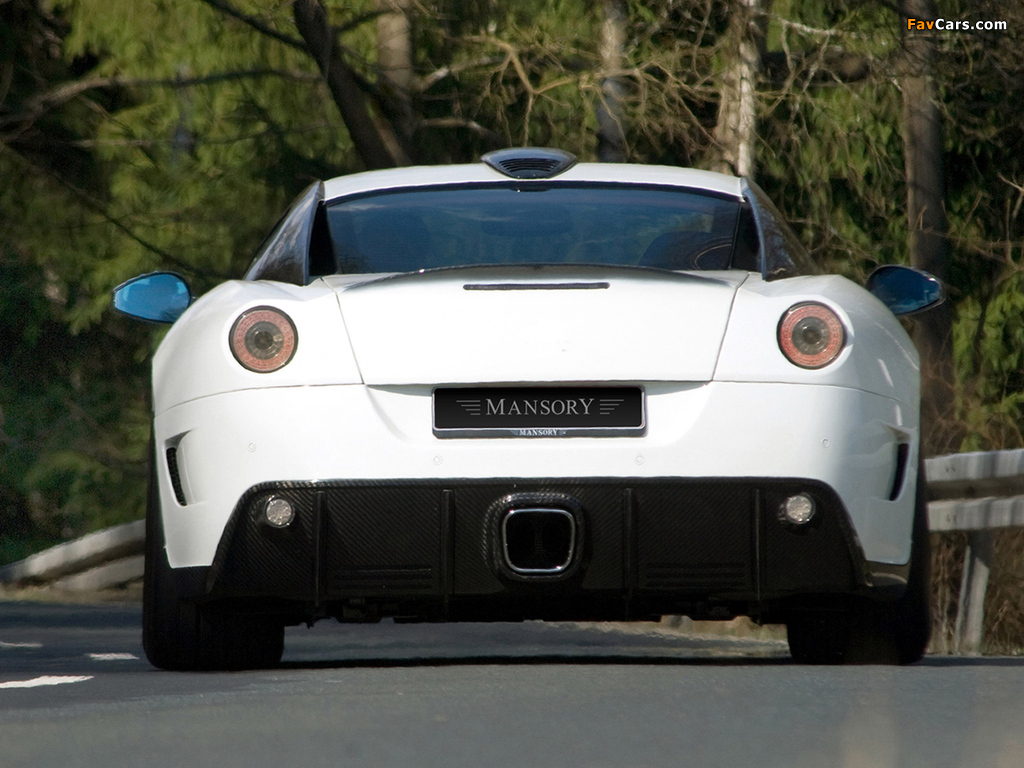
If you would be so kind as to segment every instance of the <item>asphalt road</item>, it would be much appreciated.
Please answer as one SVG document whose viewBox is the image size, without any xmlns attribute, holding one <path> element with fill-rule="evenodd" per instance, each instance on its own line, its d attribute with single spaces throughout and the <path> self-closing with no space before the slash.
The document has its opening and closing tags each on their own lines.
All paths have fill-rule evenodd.
<svg viewBox="0 0 1024 768">
<path fill-rule="evenodd" d="M 533 767 L 672 766 L 901 768 L 946 766 L 1016 768 L 1024 765 L 1024 660 L 932 658 L 912 667 L 799 667 L 789 661 L 784 644 L 691 637 L 647 625 L 339 625 L 333 622 L 289 630 L 283 667 L 265 672 L 183 674 L 156 671 L 142 657 L 137 606 L 74 606 L 0 602 L 0 768 L 31 767 L 120 766 L 356 766 Z"/>
</svg>

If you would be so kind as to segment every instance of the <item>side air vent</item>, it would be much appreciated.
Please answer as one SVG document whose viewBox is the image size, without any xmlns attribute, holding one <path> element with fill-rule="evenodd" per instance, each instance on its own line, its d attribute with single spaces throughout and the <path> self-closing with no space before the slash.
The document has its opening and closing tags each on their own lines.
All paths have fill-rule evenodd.
<svg viewBox="0 0 1024 768">
<path fill-rule="evenodd" d="M 483 155 L 481 161 L 503 174 L 510 177 L 520 179 L 544 179 L 553 177 L 567 170 L 575 164 L 578 159 L 572 154 L 561 150 L 548 148 L 514 148 L 494 151 Z"/>
<path fill-rule="evenodd" d="M 896 448 L 895 469 L 893 484 L 889 496 L 890 501 L 896 500 L 899 496 L 902 490 L 906 474 L 906 469 L 909 450 L 909 445 L 905 443 L 899 443 Z"/>
<path fill-rule="evenodd" d="M 187 502 L 184 492 L 180 476 L 177 458 L 177 447 L 169 447 L 166 452 L 167 465 L 175 497 L 179 505 L 186 506 Z"/>
</svg>

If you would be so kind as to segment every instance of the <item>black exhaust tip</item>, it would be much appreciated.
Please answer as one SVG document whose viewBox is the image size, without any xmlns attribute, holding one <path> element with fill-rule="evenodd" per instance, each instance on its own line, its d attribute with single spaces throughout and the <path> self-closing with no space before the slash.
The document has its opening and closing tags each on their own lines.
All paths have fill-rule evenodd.
<svg viewBox="0 0 1024 768">
<path fill-rule="evenodd" d="M 552 575 L 562 573 L 570 567 L 576 552 L 577 524 L 574 515 L 567 510 L 555 508 L 523 508 L 509 510 L 502 520 L 501 533 L 505 563 L 515 573 L 525 575 Z"/>
</svg>

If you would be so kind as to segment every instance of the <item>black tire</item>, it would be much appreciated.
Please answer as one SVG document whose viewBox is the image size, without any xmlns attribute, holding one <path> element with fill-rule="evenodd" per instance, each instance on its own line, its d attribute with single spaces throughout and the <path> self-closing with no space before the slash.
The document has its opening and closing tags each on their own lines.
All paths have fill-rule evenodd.
<svg viewBox="0 0 1024 768">
<path fill-rule="evenodd" d="M 146 537 L 143 597 L 143 647 L 148 660 L 156 667 L 168 670 L 231 670 L 274 667 L 279 663 L 283 652 L 284 624 L 266 618 L 233 612 L 221 606 L 203 605 L 181 596 L 166 556 L 155 467 L 151 469 L 146 524 Z"/>
<path fill-rule="evenodd" d="M 887 602 L 858 598 L 840 611 L 794 614 L 787 623 L 789 644 L 792 658 L 800 664 L 910 664 L 920 660 L 927 649 L 931 633 L 930 547 L 925 496 L 925 479 L 923 467 L 919 469 L 912 537 L 911 566 L 906 590 L 899 599 Z"/>
</svg>

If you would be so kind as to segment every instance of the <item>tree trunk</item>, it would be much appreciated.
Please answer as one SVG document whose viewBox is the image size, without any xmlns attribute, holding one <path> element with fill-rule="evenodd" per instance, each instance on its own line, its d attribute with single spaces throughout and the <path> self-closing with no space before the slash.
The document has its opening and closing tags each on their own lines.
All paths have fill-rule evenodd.
<svg viewBox="0 0 1024 768">
<path fill-rule="evenodd" d="M 907 31 L 907 18 L 934 19 L 937 13 L 933 0 L 901 0 L 901 25 L 904 37 L 904 56 L 900 82 L 903 100 L 905 167 L 909 224 L 910 265 L 930 272 L 944 282 L 947 278 L 949 257 L 944 199 L 941 120 L 932 72 L 935 53 L 935 40 L 924 32 Z M 953 422 L 952 355 L 951 342 L 952 310 L 948 302 L 916 319 L 912 335 L 921 356 L 922 388 L 922 423 L 925 448 L 930 454 L 957 448 L 951 426 Z"/>
<path fill-rule="evenodd" d="M 719 88 L 720 100 L 717 123 L 714 132 L 714 138 L 718 148 L 719 160 L 711 165 L 713 170 L 749 177 L 754 171 L 756 127 L 756 90 L 762 58 L 769 0 L 732 0 L 729 26 L 723 48 L 725 63 Z"/>
<path fill-rule="evenodd" d="M 345 123 L 356 150 L 367 168 L 373 169 L 407 165 L 408 161 L 389 124 L 382 118 L 376 117 L 371 113 L 367 96 L 360 87 L 358 80 L 334 43 L 334 36 L 321 0 L 295 0 L 293 7 L 295 23 L 309 53 L 316 61 Z"/>
<path fill-rule="evenodd" d="M 596 111 L 598 124 L 598 160 L 602 162 L 624 162 L 626 158 L 625 143 L 623 99 L 625 94 L 625 84 L 620 74 L 623 67 L 627 8 L 625 0 L 604 0 L 604 21 L 602 26 L 600 51 L 602 60 L 601 99 Z"/>
<path fill-rule="evenodd" d="M 378 0 L 378 10 L 382 12 L 377 21 L 378 66 L 380 71 L 380 87 L 393 109 L 392 117 L 401 141 L 408 148 L 414 129 L 413 111 L 410 97 L 413 80 L 413 51 L 412 30 L 409 14 L 413 0 Z"/>
</svg>

